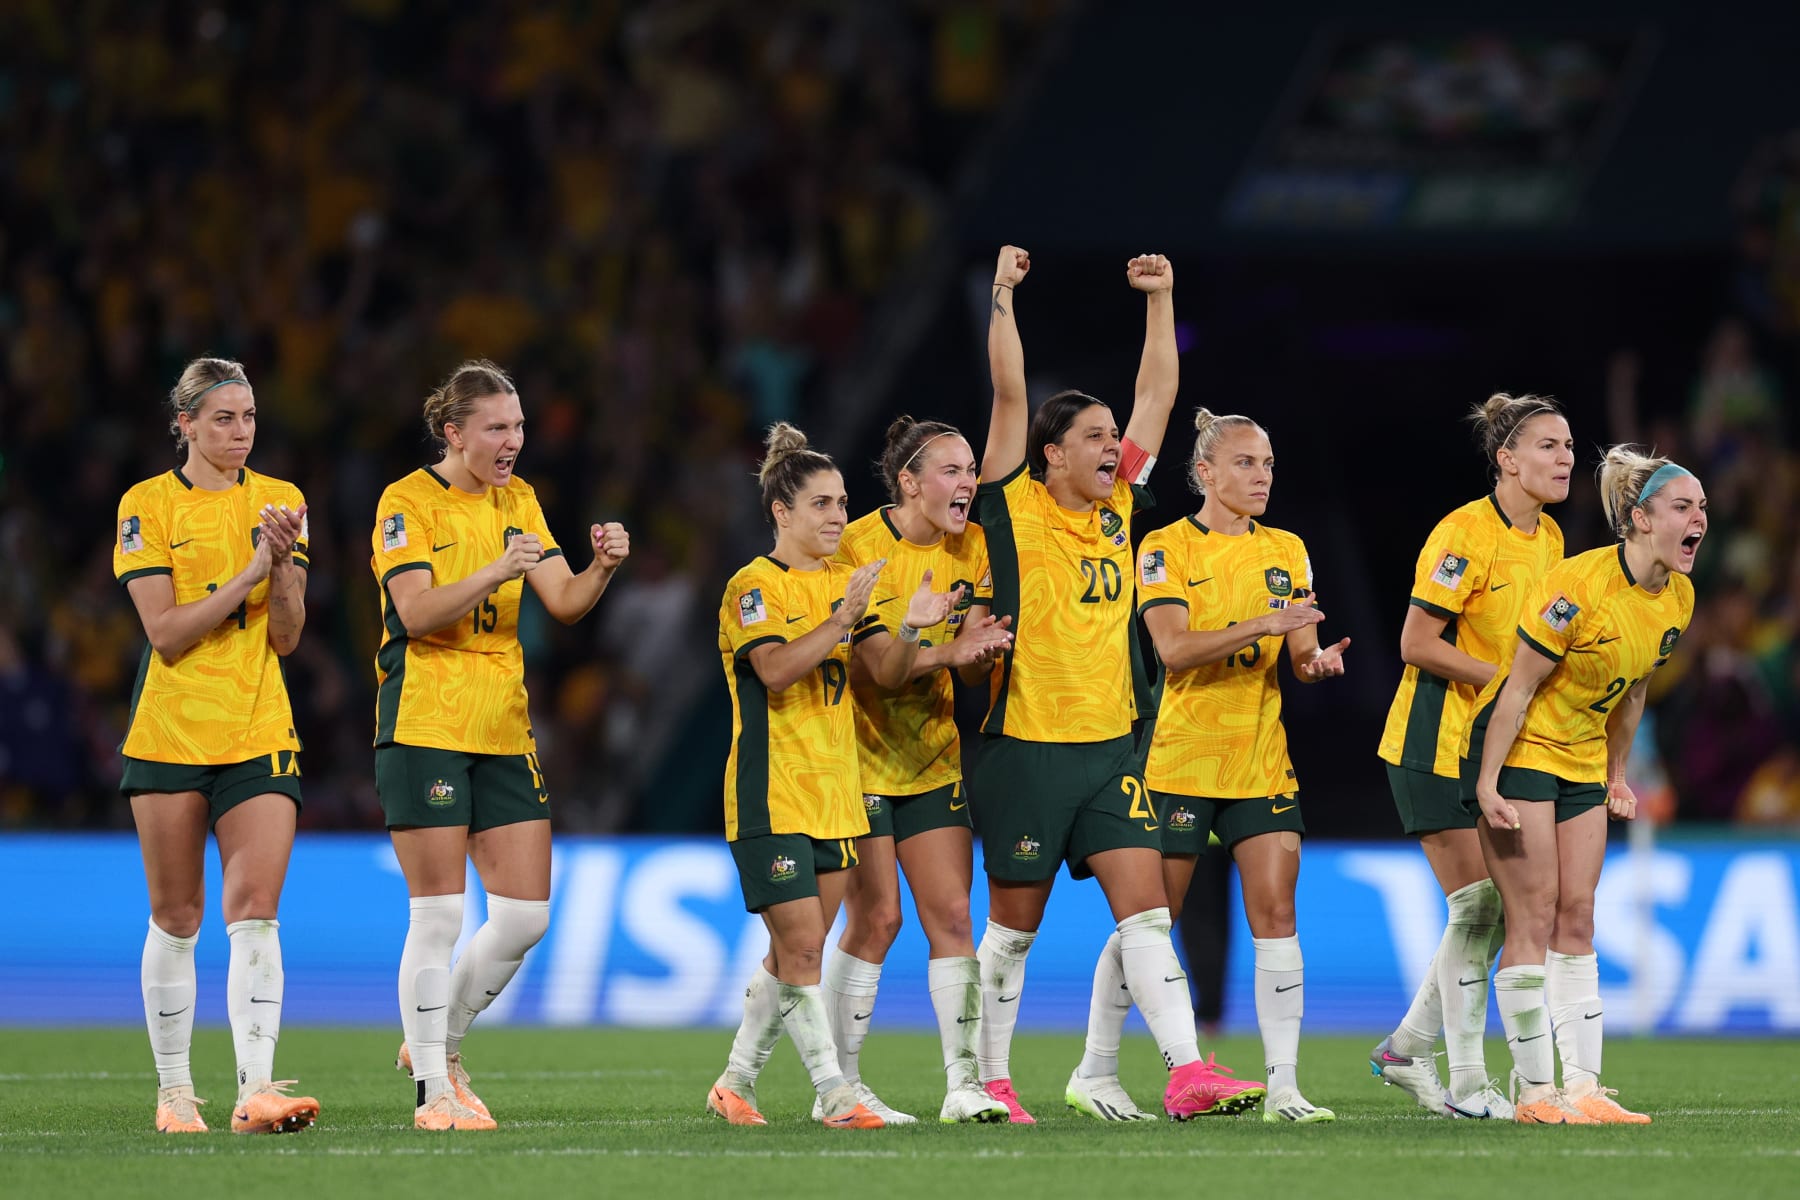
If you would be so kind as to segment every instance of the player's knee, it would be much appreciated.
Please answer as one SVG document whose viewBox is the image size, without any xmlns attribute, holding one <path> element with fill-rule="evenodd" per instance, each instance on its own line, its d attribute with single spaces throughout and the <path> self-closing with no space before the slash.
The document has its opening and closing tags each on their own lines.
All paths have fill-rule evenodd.
<svg viewBox="0 0 1800 1200">
<path fill-rule="evenodd" d="M 521 955 L 537 944 L 547 931 L 549 920 L 549 901 L 521 901 L 498 895 L 489 894 L 487 921 L 495 926 L 501 940 L 509 950 Z"/>
<path fill-rule="evenodd" d="M 966 896 L 959 901 L 953 900 L 947 904 L 935 906 L 929 910 L 921 909 L 920 918 L 934 957 L 967 952 L 958 949 L 972 944 L 972 925 Z"/>
<path fill-rule="evenodd" d="M 1585 943 L 1592 942 L 1594 927 L 1594 903 L 1592 897 L 1574 898 L 1564 898 L 1557 906 L 1554 922 L 1554 929 L 1559 943 L 1571 939 Z"/>
<path fill-rule="evenodd" d="M 201 899 L 196 898 L 175 902 L 166 903 L 152 907 L 152 918 L 157 927 L 167 935 L 177 938 L 190 938 L 198 934 L 204 915 L 204 905 Z"/>
<path fill-rule="evenodd" d="M 1247 914 L 1254 936 L 1262 938 L 1282 938 L 1294 936 L 1297 930 L 1295 905 L 1291 897 L 1283 897 L 1260 902 L 1251 907 Z"/>
</svg>

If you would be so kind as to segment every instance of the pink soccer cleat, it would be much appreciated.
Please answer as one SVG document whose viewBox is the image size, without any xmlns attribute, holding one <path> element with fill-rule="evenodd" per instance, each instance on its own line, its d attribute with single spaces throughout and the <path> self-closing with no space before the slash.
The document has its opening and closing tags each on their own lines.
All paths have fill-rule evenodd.
<svg viewBox="0 0 1800 1200">
<path fill-rule="evenodd" d="M 1036 1124 L 1035 1118 L 1024 1109 L 1009 1078 L 986 1081 L 982 1086 L 988 1095 L 1006 1106 L 1009 1114 L 1009 1122 L 1013 1124 L 1031 1125 Z"/>
<path fill-rule="evenodd" d="M 1200 1116 L 1233 1115 L 1250 1109 L 1266 1097 L 1264 1085 L 1231 1078 L 1231 1070 L 1218 1065 L 1211 1054 L 1206 1059 L 1187 1064 L 1172 1071 L 1164 1099 L 1165 1111 L 1171 1120 L 1182 1121 Z"/>
</svg>

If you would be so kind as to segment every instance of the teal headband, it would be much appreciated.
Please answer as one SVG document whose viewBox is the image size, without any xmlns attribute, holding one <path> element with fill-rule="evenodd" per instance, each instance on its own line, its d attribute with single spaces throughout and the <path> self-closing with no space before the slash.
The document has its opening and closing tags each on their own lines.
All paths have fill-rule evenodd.
<svg viewBox="0 0 1800 1200">
<path fill-rule="evenodd" d="M 1676 463 L 1668 462 L 1656 469 L 1647 480 L 1635 503 L 1636 507 L 1644 507 L 1657 491 L 1674 479 L 1685 476 L 1691 476 L 1691 472 Z"/>
<path fill-rule="evenodd" d="M 241 384 L 248 387 L 249 385 L 247 380 L 239 377 L 234 377 L 221 380 L 202 390 L 195 399 L 197 399 L 218 387 L 230 384 Z"/>
</svg>

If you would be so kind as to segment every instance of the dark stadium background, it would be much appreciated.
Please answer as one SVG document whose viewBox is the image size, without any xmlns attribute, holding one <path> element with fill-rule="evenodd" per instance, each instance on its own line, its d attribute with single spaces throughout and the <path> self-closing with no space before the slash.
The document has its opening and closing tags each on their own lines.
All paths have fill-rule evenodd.
<svg viewBox="0 0 1800 1200">
<path fill-rule="evenodd" d="M 1795 442 L 1800 303 L 1800 15 L 1755 6 L 1521 3 L 1464 10 L 1400 2 L 1367 17 L 1306 0 L 1263 11 L 1143 3 L 489 5 L 315 4 L 17 4 L 0 15 L 0 551 L 0 826 L 125 828 L 113 753 L 142 635 L 106 561 L 119 493 L 174 462 L 157 404 L 187 357 L 213 351 L 244 359 L 263 415 L 253 468 L 296 480 L 313 501 L 309 630 L 291 665 L 312 828 L 378 828 L 369 746 L 376 605 L 366 552 L 380 485 L 427 460 L 416 412 L 426 388 L 466 354 L 491 354 L 519 380 L 530 429 L 520 473 L 544 493 L 559 537 L 577 545 L 590 519 L 626 519 L 635 554 L 594 617 L 576 629 L 525 628 L 533 706 L 563 829 L 712 831 L 729 726 L 711 626 L 723 580 L 766 542 L 749 476 L 762 423 L 794 418 L 845 465 L 856 513 L 881 499 L 867 466 L 893 413 L 953 420 L 980 446 L 987 414 L 981 287 L 1003 241 L 1030 248 L 1034 268 L 1017 301 L 1034 395 L 1077 385 L 1128 410 L 1143 308 L 1121 279 L 1126 256 L 1159 250 L 1175 260 L 1183 387 L 1142 533 L 1192 505 L 1182 477 L 1193 405 L 1252 414 L 1271 431 L 1279 466 L 1269 521 L 1307 539 L 1332 636 L 1352 635 L 1348 679 L 1285 692 L 1310 829 L 1348 837 L 1399 834 L 1373 750 L 1399 668 L 1395 646 L 1414 554 L 1438 515 L 1484 490 L 1484 467 L 1459 418 L 1492 390 L 1554 392 L 1583 446 L 1651 438 L 1701 472 L 1714 501 L 1695 628 L 1656 700 L 1656 737 L 1682 820 L 1800 820 L 1800 458 Z M 1596 82 L 1546 134 L 1493 129 L 1421 143 L 1396 134 L 1362 161 L 1302 141 L 1332 74 L 1386 38 L 1429 58 L 1583 47 Z M 1247 203 L 1285 170 L 1353 190 L 1384 172 L 1424 188 L 1451 178 L 1538 177 L 1554 203 L 1500 220 L 1475 207 L 1426 225 L 1402 209 Z M 1555 513 L 1574 551 L 1604 540 L 1589 484 Z M 1748 365 L 1718 350 L 1727 324 L 1748 338 Z"/>
</svg>

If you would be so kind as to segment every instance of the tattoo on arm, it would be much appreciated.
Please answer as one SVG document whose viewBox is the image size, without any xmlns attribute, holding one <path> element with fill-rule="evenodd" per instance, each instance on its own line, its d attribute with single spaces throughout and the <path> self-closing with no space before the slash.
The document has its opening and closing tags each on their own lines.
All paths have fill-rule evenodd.
<svg viewBox="0 0 1800 1200">
<path fill-rule="evenodd" d="M 994 285 L 992 295 L 990 320 L 999 317 L 1004 317 L 1009 314 L 1001 301 L 1003 285 Z"/>
</svg>

